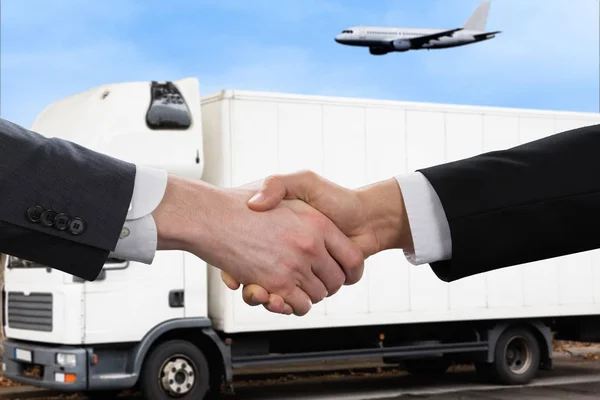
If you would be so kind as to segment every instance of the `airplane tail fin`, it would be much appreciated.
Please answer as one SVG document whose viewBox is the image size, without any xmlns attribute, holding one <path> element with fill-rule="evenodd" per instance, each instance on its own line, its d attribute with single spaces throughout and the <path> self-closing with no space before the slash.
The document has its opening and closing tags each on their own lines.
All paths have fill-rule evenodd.
<svg viewBox="0 0 600 400">
<path fill-rule="evenodd" d="M 477 8 L 470 17 L 467 21 L 463 27 L 466 30 L 481 31 L 482 33 L 485 29 L 489 12 L 491 0 L 481 2 Z"/>
</svg>

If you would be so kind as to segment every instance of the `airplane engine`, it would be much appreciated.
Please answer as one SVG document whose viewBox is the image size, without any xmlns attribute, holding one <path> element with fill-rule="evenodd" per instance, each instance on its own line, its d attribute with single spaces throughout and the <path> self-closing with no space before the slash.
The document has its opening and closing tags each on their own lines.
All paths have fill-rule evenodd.
<svg viewBox="0 0 600 400">
<path fill-rule="evenodd" d="M 407 51 L 411 49 L 411 45 L 410 41 L 406 40 L 396 40 L 392 42 L 392 46 L 395 51 Z"/>
<path fill-rule="evenodd" d="M 384 55 L 388 53 L 389 51 L 388 49 L 379 47 L 370 47 L 369 50 L 371 55 Z"/>
</svg>

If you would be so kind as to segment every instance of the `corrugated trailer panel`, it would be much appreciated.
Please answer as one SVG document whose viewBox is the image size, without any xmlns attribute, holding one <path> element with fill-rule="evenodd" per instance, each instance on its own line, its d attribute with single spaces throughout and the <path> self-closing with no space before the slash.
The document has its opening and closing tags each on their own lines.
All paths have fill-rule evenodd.
<svg viewBox="0 0 600 400">
<path fill-rule="evenodd" d="M 406 170 L 406 152 L 407 146 L 406 137 L 406 117 L 404 112 L 389 108 L 366 108 L 365 113 L 366 117 L 365 132 L 366 147 L 365 152 L 367 160 L 381 160 L 381 162 L 370 161 L 366 165 L 366 182 L 370 183 L 390 178 L 396 174 L 403 174 Z M 400 251 L 389 251 L 374 255 L 368 261 L 368 268 L 365 273 L 366 285 L 368 289 L 368 307 L 370 313 L 400 313 L 410 311 L 409 265 Z M 378 295 L 386 292 L 386 296 Z"/>
<path fill-rule="evenodd" d="M 202 105 L 202 117 L 205 166 L 202 179 L 221 187 L 231 187 L 230 177 L 231 173 L 230 168 L 230 136 L 222 133 L 229 131 L 228 120 L 228 112 L 222 112 L 222 108 L 227 107 L 229 103 L 228 99 L 208 102 L 204 101 Z M 216 325 L 224 325 L 223 317 L 231 313 L 226 311 L 230 309 L 231 296 L 224 296 L 222 289 L 223 284 L 221 279 L 219 270 L 209 266 L 207 279 L 208 293 L 208 312 Z M 207 164 L 210 168 L 206 169 Z"/>
<path fill-rule="evenodd" d="M 352 106 L 325 105 L 323 109 L 323 127 L 324 167 L 323 176 L 345 187 L 358 187 L 365 184 L 366 180 L 365 133 L 366 118 L 364 108 Z M 343 288 L 337 295 L 330 298 L 324 303 L 327 317 L 332 318 L 347 315 L 357 319 L 369 312 L 368 279 L 358 284 Z"/>
<path fill-rule="evenodd" d="M 354 188 L 419 168 L 472 156 L 489 151 L 503 149 L 576 127 L 600 123 L 599 115 L 369 101 L 228 91 L 223 95 L 204 100 L 203 117 L 217 119 L 222 123 L 205 122 L 206 180 L 220 186 L 237 186 L 277 173 L 310 169 L 342 185 Z M 243 303 L 240 291 L 232 292 L 225 288 L 215 270 L 210 271 L 210 313 L 218 328 L 230 332 L 473 319 L 512 318 L 557 315 L 573 315 L 600 312 L 600 265 L 599 252 L 590 252 L 508 268 L 471 277 L 449 284 L 440 281 L 427 265 L 411 266 L 400 250 L 379 253 L 367 260 L 364 278 L 358 284 L 344 288 L 336 295 L 315 306 L 307 316 L 301 318 L 273 315 L 260 307 L 252 308 Z M 221 172 L 211 175 L 210 168 Z"/>
</svg>

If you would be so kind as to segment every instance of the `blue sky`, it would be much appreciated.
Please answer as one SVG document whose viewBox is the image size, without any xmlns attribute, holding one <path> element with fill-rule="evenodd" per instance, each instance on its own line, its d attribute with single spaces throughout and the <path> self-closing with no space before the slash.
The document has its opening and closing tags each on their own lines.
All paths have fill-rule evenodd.
<svg viewBox="0 0 600 400">
<path fill-rule="evenodd" d="M 203 95 L 223 89 L 240 89 L 416 101 L 594 112 L 599 112 L 599 2 L 595 0 L 493 0 L 488 25 L 488 30 L 504 30 L 503 34 L 490 42 L 455 49 L 391 54 L 383 57 L 370 56 L 366 49 L 341 46 L 333 41 L 333 36 L 347 26 L 363 24 L 448 28 L 463 25 L 480 0 L 102 0 L 2 0 L 1 29 L 1 117 L 29 127 L 37 114 L 55 100 L 106 83 L 134 80 L 173 80 L 193 76 L 199 79 Z"/>
</svg>

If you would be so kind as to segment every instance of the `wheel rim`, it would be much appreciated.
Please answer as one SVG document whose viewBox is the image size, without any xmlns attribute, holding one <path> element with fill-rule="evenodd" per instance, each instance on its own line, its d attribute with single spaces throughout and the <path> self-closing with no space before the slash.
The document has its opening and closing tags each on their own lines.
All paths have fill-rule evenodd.
<svg viewBox="0 0 600 400">
<path fill-rule="evenodd" d="M 176 354 L 163 362 L 163 363 L 160 369 L 158 378 L 162 389 L 171 396 L 178 397 L 189 393 L 193 388 L 196 381 L 196 373 L 197 369 L 194 363 L 187 357 L 181 354 Z"/>
<path fill-rule="evenodd" d="M 518 375 L 526 373 L 528 371 L 532 364 L 533 353 L 531 347 L 526 339 L 520 336 L 516 336 L 507 341 L 505 361 L 509 369 L 512 373 Z"/>
</svg>

